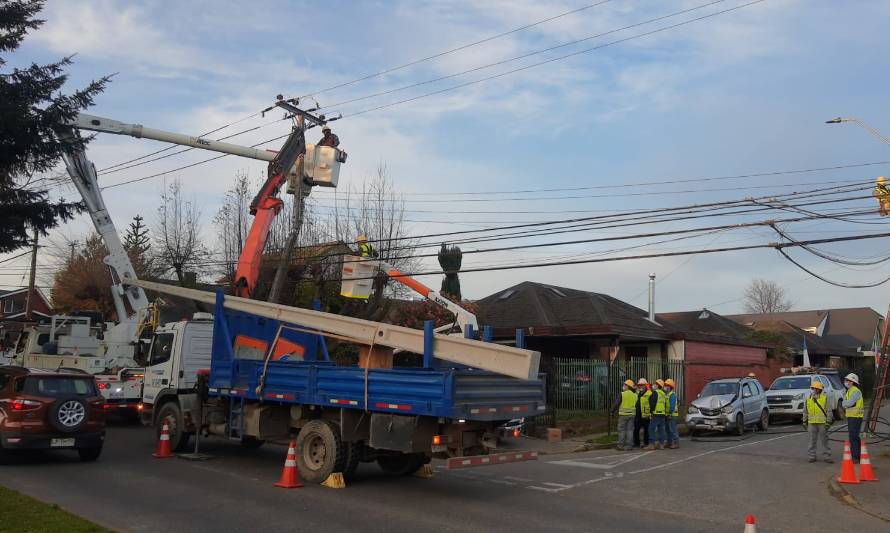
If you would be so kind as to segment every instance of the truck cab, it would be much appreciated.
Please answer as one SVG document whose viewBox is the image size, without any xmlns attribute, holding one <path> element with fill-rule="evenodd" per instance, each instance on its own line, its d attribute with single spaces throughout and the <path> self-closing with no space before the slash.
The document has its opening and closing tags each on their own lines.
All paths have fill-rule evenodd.
<svg viewBox="0 0 890 533">
<path fill-rule="evenodd" d="M 168 323 L 156 330 L 153 334 L 148 345 L 141 343 L 138 351 L 139 363 L 145 366 L 142 397 L 143 405 L 143 420 L 152 421 L 164 403 L 176 400 L 178 394 L 192 392 L 195 387 L 199 370 L 209 368 L 210 364 L 213 333 L 213 316 L 208 313 L 195 313 L 192 320 Z"/>
</svg>

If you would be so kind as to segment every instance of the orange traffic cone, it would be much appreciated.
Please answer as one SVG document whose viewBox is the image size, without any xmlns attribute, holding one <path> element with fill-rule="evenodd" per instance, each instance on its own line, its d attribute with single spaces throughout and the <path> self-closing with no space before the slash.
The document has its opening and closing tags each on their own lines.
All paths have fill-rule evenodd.
<svg viewBox="0 0 890 533">
<path fill-rule="evenodd" d="M 169 427 L 167 423 L 165 422 L 162 427 L 156 450 L 152 455 L 156 458 L 169 458 L 174 457 L 170 444 Z"/>
<path fill-rule="evenodd" d="M 755 517 L 752 515 L 747 515 L 746 519 L 746 523 L 744 533 L 756 533 L 757 530 Z"/>
<path fill-rule="evenodd" d="M 849 441 L 845 441 L 845 445 L 842 464 L 841 475 L 837 480 L 839 483 L 852 484 L 858 484 L 859 480 L 856 478 L 855 469 L 852 459 L 850 443 Z"/>
<path fill-rule="evenodd" d="M 875 476 L 871 465 L 870 458 L 865 442 L 861 442 L 861 454 L 859 476 L 859 481 L 873 481 L 877 482 L 878 480 Z"/>
<path fill-rule="evenodd" d="M 299 488 L 303 486 L 299 481 L 298 470 L 296 464 L 296 458 L 295 441 L 291 440 L 288 450 L 284 468 L 279 481 L 273 485 L 281 488 Z"/>
</svg>

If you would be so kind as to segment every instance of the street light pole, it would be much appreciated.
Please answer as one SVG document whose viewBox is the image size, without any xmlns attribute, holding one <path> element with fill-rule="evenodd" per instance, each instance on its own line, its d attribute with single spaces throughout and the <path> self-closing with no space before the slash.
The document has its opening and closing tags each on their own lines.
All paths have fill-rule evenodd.
<svg viewBox="0 0 890 533">
<path fill-rule="evenodd" d="M 868 124 L 856 118 L 837 117 L 826 121 L 826 124 L 835 124 L 849 122 L 854 123 L 863 128 L 886 145 L 890 146 L 890 140 Z"/>
</svg>

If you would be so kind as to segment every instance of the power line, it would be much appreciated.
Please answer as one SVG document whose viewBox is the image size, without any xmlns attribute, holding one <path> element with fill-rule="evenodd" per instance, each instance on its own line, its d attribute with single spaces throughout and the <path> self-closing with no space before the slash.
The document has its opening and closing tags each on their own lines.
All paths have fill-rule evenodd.
<svg viewBox="0 0 890 533">
<path fill-rule="evenodd" d="M 805 272 L 818 279 L 826 283 L 843 288 L 872 288 L 883 284 L 890 280 L 890 276 L 881 280 L 875 282 L 860 284 L 852 284 L 834 281 L 816 273 L 801 264 L 790 256 L 782 249 L 778 247 L 777 251 L 787 260 Z M 804 246 L 806 245 L 798 242 L 793 242 L 792 245 L 799 246 Z"/>
</svg>

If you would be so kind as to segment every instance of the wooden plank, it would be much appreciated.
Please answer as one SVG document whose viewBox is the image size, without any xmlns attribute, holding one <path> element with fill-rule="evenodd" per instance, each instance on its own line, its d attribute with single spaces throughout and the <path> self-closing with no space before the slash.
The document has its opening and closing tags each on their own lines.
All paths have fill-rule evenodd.
<svg viewBox="0 0 890 533">
<path fill-rule="evenodd" d="M 350 317 L 315 311 L 232 296 L 225 296 L 224 308 L 257 315 L 314 329 L 324 333 L 349 337 L 359 344 L 369 345 L 373 344 L 423 354 L 424 332 L 420 330 Z M 435 334 L 433 349 L 434 356 L 443 360 L 522 379 L 536 379 L 540 361 L 540 352 L 441 334 Z M 216 297 L 214 293 L 141 280 L 124 279 L 123 284 L 215 305 Z"/>
</svg>

